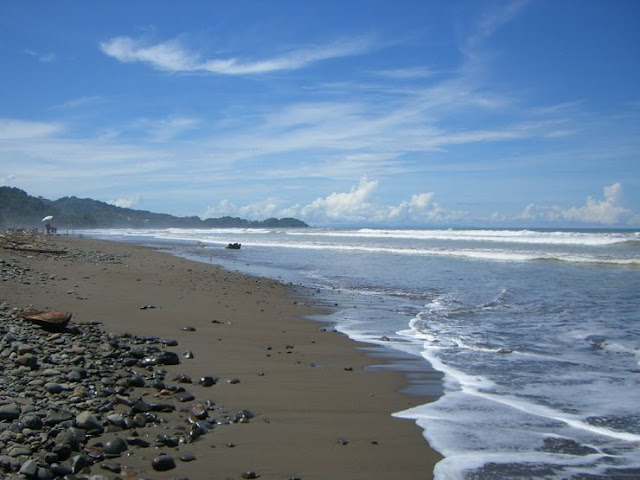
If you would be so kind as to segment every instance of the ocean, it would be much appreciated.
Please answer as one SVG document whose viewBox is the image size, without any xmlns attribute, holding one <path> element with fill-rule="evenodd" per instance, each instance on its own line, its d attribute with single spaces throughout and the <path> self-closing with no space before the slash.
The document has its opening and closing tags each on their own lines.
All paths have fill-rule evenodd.
<svg viewBox="0 0 640 480">
<path fill-rule="evenodd" d="M 313 229 L 234 229 L 96 230 L 82 232 L 88 236 L 147 244 L 173 253 L 246 273 L 271 277 L 300 286 L 317 300 L 335 307 L 329 318 L 339 330 L 355 339 L 375 344 L 442 373 L 437 400 L 393 415 L 415 420 L 432 447 L 445 457 L 435 468 L 435 479 L 557 479 L 640 478 L 640 231 L 573 230 L 441 229 Z M 224 249 L 229 242 L 241 242 L 241 250 Z"/>
</svg>

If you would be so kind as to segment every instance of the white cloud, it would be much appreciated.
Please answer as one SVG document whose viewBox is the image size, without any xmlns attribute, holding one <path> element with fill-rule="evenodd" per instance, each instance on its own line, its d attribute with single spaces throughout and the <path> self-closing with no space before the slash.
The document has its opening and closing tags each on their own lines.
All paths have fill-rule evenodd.
<svg viewBox="0 0 640 480">
<path fill-rule="evenodd" d="M 359 185 L 352 187 L 351 191 L 347 193 L 339 193 L 335 192 L 323 198 L 318 198 L 308 205 L 301 209 L 301 215 L 305 218 L 320 220 L 347 221 L 371 221 L 380 214 L 369 201 L 378 186 L 378 182 L 374 180 L 369 181 L 365 178 L 362 178 Z"/>
<path fill-rule="evenodd" d="M 27 49 L 23 52 L 33 57 L 39 59 L 37 60 L 43 63 L 48 63 L 52 62 L 56 59 L 56 55 L 53 53 L 43 53 L 35 51 L 30 49 Z"/>
<path fill-rule="evenodd" d="M 368 39 L 360 38 L 342 40 L 325 45 L 304 46 L 270 58 L 258 60 L 241 60 L 234 58 L 203 59 L 197 54 L 184 47 L 178 39 L 150 45 L 141 40 L 125 36 L 120 36 L 100 43 L 101 50 L 106 54 L 122 62 L 129 63 L 140 62 L 148 64 L 158 69 L 175 72 L 205 72 L 223 75 L 236 75 L 259 74 L 284 70 L 293 70 L 303 68 L 313 63 L 330 59 L 362 54 L 371 48 L 371 43 Z"/>
<path fill-rule="evenodd" d="M 176 115 L 170 115 L 166 117 L 154 119 L 150 118 L 141 118 L 133 121 L 125 130 L 128 134 L 132 130 L 141 130 L 148 139 L 154 142 L 166 142 L 172 140 L 189 131 L 196 129 L 201 123 L 200 119 L 192 117 Z"/>
<path fill-rule="evenodd" d="M 403 68 L 386 70 L 382 70 L 375 72 L 379 76 L 393 79 L 402 80 L 421 79 L 426 78 L 432 76 L 434 72 L 430 68 L 426 67 L 410 67 L 406 68 Z"/>
<path fill-rule="evenodd" d="M 51 123 L 30 121 L 26 121 L 11 119 L 4 119 L 0 118 L 0 140 L 15 140 L 47 137 L 53 135 L 62 131 L 62 126 L 58 123 Z"/>
<path fill-rule="evenodd" d="M 269 217 L 297 217 L 311 223 L 322 224 L 343 224 L 352 223 L 389 225 L 441 223 L 458 220 L 466 216 L 465 212 L 446 210 L 433 200 L 434 193 L 413 194 L 410 200 L 402 202 L 398 205 L 383 205 L 376 201 L 376 195 L 379 185 L 379 181 L 362 178 L 358 185 L 353 186 L 348 192 L 334 192 L 324 197 L 319 197 L 305 206 L 295 205 L 285 208 L 278 206 L 278 201 L 271 199 L 240 207 L 227 200 L 223 200 L 213 207 L 209 207 L 203 217 L 216 217 L 226 215 L 255 219 L 263 219 Z"/>
<path fill-rule="evenodd" d="M 620 205 L 622 188 L 619 182 L 604 188 L 604 200 L 599 201 L 588 197 L 586 206 L 570 208 L 563 212 L 564 218 L 568 220 L 589 223 L 613 224 L 620 223 L 623 218 L 632 212 Z"/>
<path fill-rule="evenodd" d="M 10 186 L 13 180 L 17 178 L 17 175 L 13 174 L 9 174 L 3 177 L 0 177 L 0 186 Z"/>
<path fill-rule="evenodd" d="M 466 46 L 469 50 L 469 54 L 478 44 L 494 35 L 499 28 L 508 23 L 516 17 L 520 10 L 524 8 L 529 0 L 514 0 L 505 4 L 501 4 L 496 8 L 488 9 L 482 16 L 480 20 L 477 24 L 475 33 L 467 38 L 467 44 Z"/>
<path fill-rule="evenodd" d="M 604 199 L 598 200 L 588 196 L 585 206 L 564 208 L 558 206 L 544 207 L 533 204 L 529 204 L 521 214 L 520 219 L 532 221 L 569 222 L 592 224 L 612 225 L 638 222 L 638 215 L 621 205 L 622 186 L 619 182 L 603 188 Z"/>
<path fill-rule="evenodd" d="M 466 214 L 463 212 L 446 210 L 440 206 L 437 202 L 433 201 L 434 192 L 411 195 L 411 200 L 402 202 L 397 206 L 389 208 L 388 219 L 397 223 L 417 223 L 422 224 L 432 222 L 448 222 L 463 218 Z"/>
<path fill-rule="evenodd" d="M 168 41 L 154 45 L 145 46 L 142 41 L 133 39 L 125 36 L 120 36 L 100 43 L 101 50 L 106 54 L 115 58 L 122 62 L 128 63 L 141 62 L 150 64 L 156 68 L 163 70 L 176 71 L 192 71 L 197 69 L 197 56 L 182 47 L 177 40 Z"/>
<path fill-rule="evenodd" d="M 132 208 L 136 206 L 140 201 L 140 195 L 135 195 L 127 198 L 120 198 L 116 200 L 112 200 L 105 202 L 111 205 L 124 208 Z"/>
<path fill-rule="evenodd" d="M 275 201 L 271 199 L 256 202 L 242 206 L 237 205 L 227 199 L 223 199 L 216 205 L 208 207 L 201 218 L 215 218 L 225 216 L 240 216 L 238 217 L 254 220 L 261 220 L 273 217 L 280 217 L 291 216 L 286 214 L 286 210 L 280 211 Z"/>
<path fill-rule="evenodd" d="M 76 98 L 51 107 L 53 109 L 64 110 L 80 108 L 94 107 L 105 102 L 107 98 L 100 96 L 86 96 L 82 97 Z"/>
</svg>

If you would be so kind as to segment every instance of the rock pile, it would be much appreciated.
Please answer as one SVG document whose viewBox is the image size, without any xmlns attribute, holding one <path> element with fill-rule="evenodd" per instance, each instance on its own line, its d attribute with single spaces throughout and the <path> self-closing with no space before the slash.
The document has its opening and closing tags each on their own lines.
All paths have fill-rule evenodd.
<svg viewBox="0 0 640 480">
<path fill-rule="evenodd" d="M 124 476 L 126 467 L 119 460 L 133 456 L 151 446 L 161 449 L 148 464 L 147 470 L 170 470 L 176 467 L 176 460 L 161 448 L 171 449 L 180 461 L 193 461 L 193 455 L 179 451 L 181 447 L 195 441 L 215 428 L 249 421 L 254 416 L 249 410 L 241 410 L 233 414 L 209 400 L 198 399 L 182 385 L 194 384 L 187 374 L 172 375 L 168 372 L 182 361 L 179 354 L 166 349 L 167 343 L 160 338 L 108 333 L 98 323 L 72 324 L 65 331 L 52 333 L 18 318 L 19 309 L 0 303 L 0 472 L 18 473 L 24 478 L 45 480 L 74 475 L 78 478 L 102 478 L 110 472 Z M 209 392 L 208 387 L 218 384 L 218 378 L 211 376 L 201 378 L 196 392 Z M 12 281 L 29 273 L 3 263 L 1 267 L 8 270 Z M 157 431 L 171 432 L 158 436 Z"/>
</svg>

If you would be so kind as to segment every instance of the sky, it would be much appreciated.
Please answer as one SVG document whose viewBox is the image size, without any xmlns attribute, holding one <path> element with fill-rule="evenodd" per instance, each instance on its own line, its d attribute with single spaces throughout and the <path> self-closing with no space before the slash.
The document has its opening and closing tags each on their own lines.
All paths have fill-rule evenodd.
<svg viewBox="0 0 640 480">
<path fill-rule="evenodd" d="M 120 206 L 184 216 L 216 217 L 228 215 L 252 219 L 295 217 L 317 226 L 349 225 L 413 227 L 449 225 L 640 228 L 640 0 L 431 1 L 427 0 L 217 1 L 5 1 L 0 2 L 0 182 L 49 199 L 71 196 L 92 198 Z"/>
</svg>

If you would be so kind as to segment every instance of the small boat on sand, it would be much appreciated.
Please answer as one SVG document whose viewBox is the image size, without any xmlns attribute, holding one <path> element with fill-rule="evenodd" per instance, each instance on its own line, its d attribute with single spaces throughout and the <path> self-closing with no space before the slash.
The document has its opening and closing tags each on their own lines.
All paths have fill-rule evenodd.
<svg viewBox="0 0 640 480">
<path fill-rule="evenodd" d="M 241 248 L 241 244 L 239 243 L 230 243 L 225 247 L 228 249 L 239 249 Z"/>
</svg>

